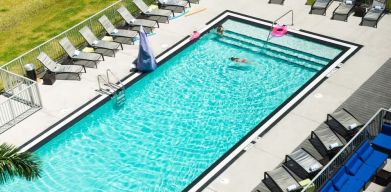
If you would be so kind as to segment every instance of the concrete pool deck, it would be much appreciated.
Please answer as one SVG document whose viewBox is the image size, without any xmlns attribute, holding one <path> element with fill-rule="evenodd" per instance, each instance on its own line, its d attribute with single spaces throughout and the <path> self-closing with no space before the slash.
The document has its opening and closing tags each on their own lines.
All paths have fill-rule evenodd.
<svg viewBox="0 0 391 192">
<path fill-rule="evenodd" d="M 333 10 L 338 6 L 338 2 L 333 2 L 329 8 L 326 16 L 308 14 L 310 6 L 306 6 L 304 0 L 286 0 L 284 6 L 269 4 L 267 0 L 244 0 L 239 4 L 234 1 L 220 0 L 201 0 L 199 4 L 193 4 L 190 12 L 207 8 L 205 10 L 188 17 L 184 16 L 170 21 L 170 24 L 161 24 L 159 29 L 155 31 L 156 35 L 150 36 L 149 40 L 156 55 L 162 52 L 195 30 L 202 29 L 208 21 L 227 9 L 267 20 L 273 20 L 290 10 L 294 10 L 294 27 L 363 45 L 365 46 L 344 64 L 340 69 L 318 87 L 288 114 L 254 145 L 207 187 L 205 191 L 251 191 L 261 180 L 265 171 L 273 170 L 283 159 L 285 155 L 289 153 L 307 137 L 309 133 L 325 120 L 326 114 L 332 112 L 381 66 L 391 56 L 389 48 L 391 47 L 391 15 L 385 15 L 380 21 L 377 28 L 358 26 L 362 18 L 350 16 L 348 22 L 330 20 Z M 82 81 L 63 81 L 57 80 L 53 86 L 39 85 L 43 103 L 43 109 L 34 114 L 9 130 L 0 135 L 0 142 L 6 142 L 20 146 L 34 137 L 99 94 L 94 90 L 98 88 L 96 77 L 99 74 L 105 74 L 105 70 L 109 68 L 120 78 L 129 75 L 130 63 L 137 57 L 138 49 L 137 45 L 125 45 L 124 50 L 117 53 L 115 58 L 107 57 L 105 61 L 98 64 L 98 69 L 87 69 L 87 73 L 82 75 Z"/>
</svg>

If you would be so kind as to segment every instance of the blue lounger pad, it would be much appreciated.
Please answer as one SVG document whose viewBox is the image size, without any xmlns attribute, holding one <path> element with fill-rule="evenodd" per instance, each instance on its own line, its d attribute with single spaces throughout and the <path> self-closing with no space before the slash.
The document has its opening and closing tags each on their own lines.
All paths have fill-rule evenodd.
<svg viewBox="0 0 391 192">
<path fill-rule="evenodd" d="M 386 150 L 391 151 L 391 136 L 389 136 L 381 133 L 379 134 L 378 134 L 372 142 L 372 144 L 378 147 Z"/>
<path fill-rule="evenodd" d="M 391 136 L 391 124 L 385 123 L 384 123 L 382 127 L 381 133 L 385 134 L 386 135 Z"/>
<path fill-rule="evenodd" d="M 388 155 L 382 152 L 376 150 L 371 147 L 368 141 L 368 140 L 361 145 L 359 149 L 357 149 L 356 153 L 359 157 L 364 163 L 377 169 L 379 169 L 384 163 L 387 160 L 388 156 Z"/>
<path fill-rule="evenodd" d="M 333 186 L 332 182 L 329 180 L 321 189 L 319 192 L 336 192 L 335 188 Z"/>
</svg>

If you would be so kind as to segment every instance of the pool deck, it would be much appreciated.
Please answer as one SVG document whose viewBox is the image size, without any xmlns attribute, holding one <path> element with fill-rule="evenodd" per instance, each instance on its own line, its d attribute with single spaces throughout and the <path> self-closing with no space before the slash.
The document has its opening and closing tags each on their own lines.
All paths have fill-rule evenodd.
<svg viewBox="0 0 391 192">
<path fill-rule="evenodd" d="M 334 111 L 362 84 L 391 57 L 390 49 L 391 45 L 391 15 L 385 15 L 380 21 L 377 28 L 358 26 L 362 18 L 350 16 L 348 22 L 330 20 L 333 10 L 338 6 L 338 2 L 333 2 L 329 8 L 326 16 L 308 14 L 310 7 L 305 5 L 305 0 L 286 0 L 284 5 L 267 4 L 268 0 L 244 0 L 239 2 L 223 0 L 201 0 L 199 4 L 192 5 L 191 12 L 207 8 L 205 10 L 187 17 L 183 16 L 170 21 L 170 24 L 161 24 L 159 29 L 155 31 L 156 35 L 150 36 L 149 40 L 156 55 L 162 52 L 195 30 L 202 29 L 207 22 L 225 10 L 230 10 L 272 21 L 289 10 L 294 10 L 294 27 L 363 45 L 364 47 L 345 63 L 341 68 L 325 81 L 310 94 L 267 133 L 261 138 L 227 169 L 208 186 L 205 191 L 233 192 L 238 191 L 251 191 L 261 180 L 265 171 L 273 170 L 278 164 L 284 160 L 285 155 L 291 152 L 326 118 L 326 114 Z M 53 86 L 39 85 L 43 103 L 43 108 L 17 125 L 0 135 L 0 142 L 6 142 L 21 146 L 99 94 L 95 91 L 98 87 L 96 78 L 98 74 L 105 74 L 106 69 L 111 69 L 118 77 L 122 78 L 128 76 L 131 63 L 136 57 L 138 52 L 138 45 L 125 45 L 124 50 L 117 53 L 115 58 L 106 57 L 106 61 L 98 63 L 98 69 L 87 68 L 87 73 L 82 75 L 82 81 L 65 81 L 57 80 Z"/>
</svg>

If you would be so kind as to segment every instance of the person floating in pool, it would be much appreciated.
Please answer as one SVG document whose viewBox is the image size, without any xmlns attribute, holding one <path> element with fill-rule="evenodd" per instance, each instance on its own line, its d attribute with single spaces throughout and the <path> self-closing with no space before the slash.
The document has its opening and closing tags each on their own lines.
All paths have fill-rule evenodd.
<svg viewBox="0 0 391 192">
<path fill-rule="evenodd" d="M 251 62 L 244 58 L 232 57 L 231 56 L 230 60 L 237 63 L 244 63 L 249 64 L 253 64 L 255 63 Z"/>
<path fill-rule="evenodd" d="M 224 35 L 224 29 L 222 25 L 219 25 L 216 30 L 217 31 L 217 35 L 218 33 L 222 38 Z"/>
</svg>

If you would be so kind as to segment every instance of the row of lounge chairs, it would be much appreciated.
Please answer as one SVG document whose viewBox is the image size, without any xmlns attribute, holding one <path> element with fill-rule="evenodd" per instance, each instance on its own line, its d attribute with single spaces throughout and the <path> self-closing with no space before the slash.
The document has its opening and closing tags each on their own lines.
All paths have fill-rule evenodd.
<svg viewBox="0 0 391 192">
<path fill-rule="evenodd" d="M 56 62 L 45 53 L 41 52 L 37 58 L 47 69 L 49 73 L 75 75 L 77 80 L 80 80 L 80 74 L 86 72 L 86 66 L 89 66 L 91 62 L 96 69 L 99 61 L 105 61 L 105 56 L 110 55 L 115 56 L 115 52 L 120 49 L 123 50 L 123 43 L 133 44 L 137 38 L 140 27 L 142 25 L 147 33 L 152 33 L 155 28 L 159 28 L 159 22 L 168 22 L 171 16 L 174 16 L 174 11 L 170 9 L 151 9 L 141 0 L 133 0 L 136 6 L 140 9 L 141 13 L 144 18 L 136 18 L 130 13 L 128 9 L 124 7 L 120 7 L 117 11 L 121 16 L 125 22 L 128 30 L 116 28 L 105 15 L 101 16 L 98 20 L 105 30 L 107 35 L 112 37 L 112 41 L 101 40 L 94 34 L 90 28 L 86 26 L 80 29 L 79 32 L 89 46 L 93 48 L 94 52 L 84 52 L 76 48 L 67 37 L 65 37 L 59 41 L 60 46 L 63 48 L 68 56 L 72 61 L 72 65 L 62 65 Z M 199 3 L 198 0 L 159 0 L 159 6 L 163 8 L 179 7 L 184 12 L 186 7 L 191 7 L 190 3 Z"/>
<path fill-rule="evenodd" d="M 311 145 L 311 147 L 303 147 L 299 148 L 290 154 L 286 156 L 284 162 L 278 167 L 272 171 L 265 172 L 262 182 L 267 188 L 268 190 L 273 192 L 278 191 L 278 192 L 285 191 L 299 191 L 302 189 L 301 182 L 307 179 L 312 179 L 329 161 L 355 134 L 359 128 L 363 126 L 354 116 L 345 109 L 343 108 L 333 113 L 327 115 L 327 119 L 319 128 L 314 131 L 312 131 L 310 137 L 305 141 L 307 145 Z M 258 185 L 253 191 L 256 192 L 263 191 Z"/>
<path fill-rule="evenodd" d="M 363 15 L 360 25 L 366 25 L 376 27 L 378 22 L 381 18 L 385 14 L 386 0 L 373 0 L 372 4 L 369 8 L 367 12 Z M 357 0 L 342 0 L 342 1 L 337 8 L 333 11 L 333 15 L 330 19 L 335 19 L 347 21 L 349 16 L 355 9 L 358 5 L 359 4 Z M 315 12 L 319 12 L 321 14 L 326 15 L 326 11 L 327 9 L 330 5 L 333 0 L 317 0 L 312 4 L 311 8 L 310 13 L 311 14 Z"/>
</svg>

